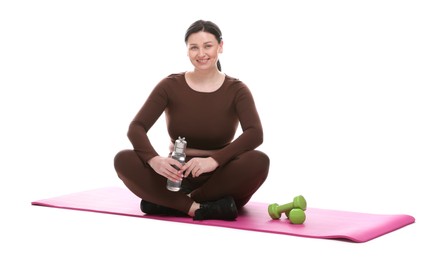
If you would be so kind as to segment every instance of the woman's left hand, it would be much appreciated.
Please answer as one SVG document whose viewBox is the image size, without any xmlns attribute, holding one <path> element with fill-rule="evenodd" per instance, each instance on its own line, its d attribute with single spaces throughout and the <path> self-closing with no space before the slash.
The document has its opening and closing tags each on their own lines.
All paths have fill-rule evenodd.
<svg viewBox="0 0 448 260">
<path fill-rule="evenodd" d="M 190 159 L 181 169 L 181 171 L 184 171 L 184 177 L 186 177 L 191 174 L 193 178 L 194 177 L 197 177 L 204 173 L 212 172 L 213 171 L 218 167 L 218 163 L 212 158 L 210 157 L 204 158 L 198 157 L 197 157 Z"/>
</svg>

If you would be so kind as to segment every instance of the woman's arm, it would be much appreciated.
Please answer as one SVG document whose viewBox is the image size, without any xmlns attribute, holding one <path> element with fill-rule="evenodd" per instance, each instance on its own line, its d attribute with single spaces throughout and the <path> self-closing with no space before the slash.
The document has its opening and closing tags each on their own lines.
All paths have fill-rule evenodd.
<svg viewBox="0 0 448 260">
<path fill-rule="evenodd" d="M 218 150 L 204 150 L 192 148 L 187 147 L 185 151 L 187 157 L 206 157 L 211 155 L 215 152 L 220 151 Z M 170 143 L 169 149 L 170 153 L 172 153 L 174 149 L 174 144 L 172 143 Z"/>
</svg>

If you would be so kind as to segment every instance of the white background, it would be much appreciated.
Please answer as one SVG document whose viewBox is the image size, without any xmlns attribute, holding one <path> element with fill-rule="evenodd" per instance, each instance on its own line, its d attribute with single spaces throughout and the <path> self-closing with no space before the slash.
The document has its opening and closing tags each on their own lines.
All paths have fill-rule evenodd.
<svg viewBox="0 0 448 260">
<path fill-rule="evenodd" d="M 228 259 L 232 257 L 316 259 L 332 258 L 341 259 L 446 259 L 447 199 L 446 183 L 448 147 L 448 96 L 446 90 L 448 86 L 448 11 L 445 1 L 194 1 L 77 1 L 1 1 L 0 6 L 0 39 L 1 187 L 1 259 L 147 259 L 157 256 L 186 259 Z M 388 214 L 410 214 L 416 218 L 416 223 L 366 243 L 352 243 L 175 223 L 85 212 L 31 206 L 31 201 L 100 187 L 122 186 L 113 169 L 113 157 L 120 149 L 131 148 L 126 136 L 128 124 L 158 81 L 170 73 L 191 70 L 183 40 L 185 30 L 196 19 L 208 19 L 217 23 L 223 31 L 224 49 L 221 59 L 224 72 L 244 81 L 252 90 L 264 125 L 265 141 L 259 148 L 271 157 L 270 177 L 253 197 L 253 201 L 287 203 L 297 194 L 305 195 L 310 207 Z M 149 134 L 162 154 L 166 152 L 168 141 L 162 120 Z"/>
</svg>

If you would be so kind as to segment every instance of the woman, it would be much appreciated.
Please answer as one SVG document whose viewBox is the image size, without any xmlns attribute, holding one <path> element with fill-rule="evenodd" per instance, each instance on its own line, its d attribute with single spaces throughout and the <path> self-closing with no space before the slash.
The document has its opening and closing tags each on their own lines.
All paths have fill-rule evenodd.
<svg viewBox="0 0 448 260">
<path fill-rule="evenodd" d="M 223 44 L 221 32 L 218 26 L 210 21 L 198 20 L 189 27 L 185 35 L 188 56 L 194 68 L 190 71 L 170 75 L 161 80 L 155 87 L 129 126 L 128 137 L 134 149 L 121 151 L 114 157 L 114 166 L 119 177 L 130 190 L 141 199 L 141 210 L 147 214 L 166 215 L 180 215 L 189 216 L 196 220 L 214 219 L 233 220 L 237 218 L 239 209 L 246 204 L 267 178 L 270 160 L 266 154 L 255 149 L 263 143 L 263 132 L 260 120 L 251 92 L 244 83 L 223 73 L 218 59 L 223 50 Z M 186 161 L 184 165 L 169 156 L 160 156 L 150 142 L 147 133 L 163 113 L 165 113 L 168 133 L 171 139 L 170 151 L 174 142 L 180 136 L 184 137 L 188 144 L 186 150 Z M 174 192 L 166 189 L 167 179 L 174 181 L 182 180 L 182 191 Z M 234 139 L 239 123 L 242 129 L 241 135 Z"/>
</svg>

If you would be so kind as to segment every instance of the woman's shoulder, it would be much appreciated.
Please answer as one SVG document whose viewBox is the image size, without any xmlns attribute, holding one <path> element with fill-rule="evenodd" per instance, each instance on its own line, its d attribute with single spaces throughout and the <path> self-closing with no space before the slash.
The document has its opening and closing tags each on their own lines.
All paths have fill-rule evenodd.
<svg viewBox="0 0 448 260">
<path fill-rule="evenodd" d="M 227 74 L 225 74 L 225 80 L 231 82 L 240 82 L 242 81 L 238 78 Z"/>
<path fill-rule="evenodd" d="M 166 76 L 161 79 L 157 85 L 159 86 L 157 87 L 167 88 L 165 87 L 177 86 L 178 84 L 182 84 L 185 82 L 185 78 L 184 77 L 185 73 L 181 73 L 183 72 L 179 73 L 173 73 Z"/>
<path fill-rule="evenodd" d="M 172 73 L 166 76 L 163 80 L 184 80 L 185 76 L 185 72 L 179 72 L 177 73 Z"/>
<path fill-rule="evenodd" d="M 245 83 L 243 81 L 236 77 L 225 74 L 225 82 L 231 86 L 236 87 L 247 87 Z"/>
<path fill-rule="evenodd" d="M 227 88 L 232 90 L 232 91 L 237 93 L 246 92 L 250 92 L 250 91 L 248 87 L 243 81 L 236 77 L 232 76 L 230 76 L 226 74 L 225 77 L 225 81 Z"/>
</svg>

